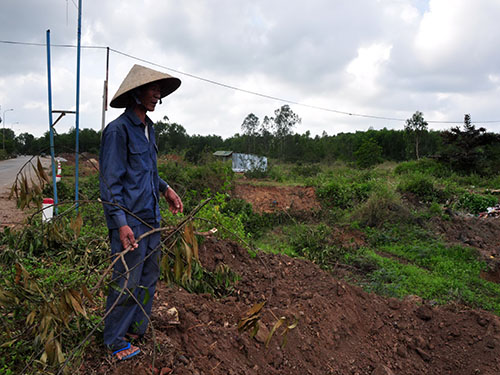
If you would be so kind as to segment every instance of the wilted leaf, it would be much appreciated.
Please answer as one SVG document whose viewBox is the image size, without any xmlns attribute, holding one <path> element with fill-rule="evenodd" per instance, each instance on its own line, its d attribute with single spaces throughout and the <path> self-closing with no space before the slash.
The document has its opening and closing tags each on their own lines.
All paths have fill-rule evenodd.
<svg viewBox="0 0 500 375">
<path fill-rule="evenodd" d="M 0 347 L 8 347 L 15 343 L 17 340 L 18 339 L 15 339 L 11 340 L 2 344 L 1 346 L 0 344 Z"/>
<path fill-rule="evenodd" d="M 177 282 L 181 280 L 184 268 L 184 266 L 179 248 L 177 247 L 176 246 L 175 254 L 174 273 L 174 277 Z"/>
<path fill-rule="evenodd" d="M 193 255 L 191 247 L 189 243 L 188 243 L 183 239 L 182 238 L 182 242 L 184 246 L 184 249 L 187 266 L 186 273 L 188 278 L 192 277 L 191 276 L 192 261 Z"/>
<path fill-rule="evenodd" d="M 54 340 L 55 342 L 55 349 L 57 358 L 57 362 L 58 364 L 62 364 L 64 361 L 64 356 L 62 350 L 61 344 L 60 344 L 59 340 Z"/>
<path fill-rule="evenodd" d="M 79 297 L 78 295 L 75 291 L 75 293 L 78 297 L 77 299 L 75 296 L 74 294 L 73 296 L 73 290 L 69 290 L 65 293 L 69 300 L 69 301 L 75 312 L 79 313 L 84 316 L 86 317 L 86 313 L 79 301 Z"/>
<path fill-rule="evenodd" d="M 298 324 L 298 319 L 296 319 L 294 323 L 290 325 L 288 325 L 282 333 L 283 339 L 282 345 L 281 346 L 282 348 L 286 346 L 287 342 L 287 338 L 288 332 L 292 329 L 296 328 Z"/>
<path fill-rule="evenodd" d="M 34 321 L 36 316 L 36 312 L 34 309 L 33 312 L 32 310 L 28 316 L 27 315 L 26 321 L 26 323 L 29 327 Z"/>
<path fill-rule="evenodd" d="M 80 212 L 79 212 L 76 217 L 73 218 L 70 223 L 70 227 L 73 231 L 75 233 L 75 237 L 76 239 L 79 235 L 83 224 L 83 220 L 81 216 Z"/>
<path fill-rule="evenodd" d="M 274 333 L 285 321 L 286 323 L 286 317 L 281 317 L 274 325 L 265 341 L 265 347 L 267 348 Z"/>
<path fill-rule="evenodd" d="M 85 285 L 82 285 L 82 291 L 86 298 L 92 303 L 94 302 L 92 296 L 88 290 Z"/>
<path fill-rule="evenodd" d="M 266 302 L 267 301 L 264 301 L 258 304 L 254 304 L 251 309 L 248 310 L 240 320 L 238 323 L 238 330 L 241 332 L 249 329 L 255 326 L 255 324 L 258 324 L 258 320 L 260 319 L 260 313 L 262 309 Z"/>
<path fill-rule="evenodd" d="M 43 168 L 41 163 L 40 158 L 37 158 L 37 167 L 39 176 L 47 183 L 50 184 L 50 180 L 48 176 Z"/>
<path fill-rule="evenodd" d="M 45 343 L 44 347 L 46 355 L 47 358 L 49 363 L 54 363 L 54 362 L 56 358 L 56 346 L 54 340 L 53 332 L 51 331 Z"/>
</svg>

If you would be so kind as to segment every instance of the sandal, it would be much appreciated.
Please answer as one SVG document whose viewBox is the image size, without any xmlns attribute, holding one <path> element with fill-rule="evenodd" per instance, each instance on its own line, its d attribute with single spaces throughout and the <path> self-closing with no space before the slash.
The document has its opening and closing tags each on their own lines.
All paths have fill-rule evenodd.
<svg viewBox="0 0 500 375">
<path fill-rule="evenodd" d="M 116 355 L 121 352 L 125 351 L 131 348 L 132 347 L 130 343 L 128 343 L 124 348 L 117 350 L 112 353 L 112 356 L 116 358 L 119 361 L 121 361 L 129 359 L 140 353 L 141 351 L 139 348 L 135 347 L 134 346 L 135 350 L 127 355 L 124 356 L 120 358 L 120 357 Z"/>
</svg>

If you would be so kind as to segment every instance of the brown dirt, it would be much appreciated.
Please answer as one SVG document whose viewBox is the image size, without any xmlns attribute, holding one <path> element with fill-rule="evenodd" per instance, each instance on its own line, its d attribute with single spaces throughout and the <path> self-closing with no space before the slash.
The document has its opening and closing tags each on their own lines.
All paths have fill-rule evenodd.
<svg viewBox="0 0 500 375">
<path fill-rule="evenodd" d="M 16 202 L 14 199 L 10 200 L 8 199 L 9 195 L 9 192 L 0 192 L 0 208 L 1 206 L 0 215 L 0 232 L 6 227 L 14 228 L 18 228 L 22 226 L 25 220 L 26 216 L 25 212 L 17 208 Z"/>
<path fill-rule="evenodd" d="M 257 184 L 255 181 L 248 180 L 246 181 L 239 181 L 235 184 L 235 188 L 233 193 L 234 197 L 246 200 L 251 203 L 254 210 L 258 212 L 263 212 L 270 213 L 280 211 L 311 211 L 320 209 L 319 203 L 316 199 L 314 187 L 294 186 L 278 186 Z"/>
<path fill-rule="evenodd" d="M 165 374 L 172 368 L 172 374 L 356 374 L 364 375 L 467 374 L 500 374 L 500 318 L 484 311 L 475 311 L 457 306 L 438 307 L 423 303 L 416 298 L 402 301 L 365 293 L 361 289 L 339 281 L 310 262 L 279 255 L 262 254 L 254 258 L 236 244 L 209 238 L 203 245 L 201 251 L 203 264 L 212 270 L 219 263 L 225 263 L 241 276 L 233 296 L 218 301 L 207 295 L 194 295 L 176 287 L 169 288 L 161 283 L 155 302 L 152 321 L 155 331 L 157 352 L 154 367 Z M 83 374 L 151 374 L 153 340 L 151 330 L 141 346 L 143 353 L 134 359 L 121 363 L 115 363 L 106 356 L 101 345 L 92 345 L 87 349 L 86 360 L 79 370 Z M 236 326 L 239 320 L 252 305 L 266 300 L 261 320 L 265 327 L 255 339 L 246 332 L 239 334 Z M 267 351 L 263 342 L 276 320 L 282 316 L 299 319 L 298 326 L 289 332 L 287 345 L 282 348 L 280 330 L 274 334 Z M 179 310 L 181 324 L 173 327 L 166 322 L 165 311 L 173 305 Z"/>
</svg>

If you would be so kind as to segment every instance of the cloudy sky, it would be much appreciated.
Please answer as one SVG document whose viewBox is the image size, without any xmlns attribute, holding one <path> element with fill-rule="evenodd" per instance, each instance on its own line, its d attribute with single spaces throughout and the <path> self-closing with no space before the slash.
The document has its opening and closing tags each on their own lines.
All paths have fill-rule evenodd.
<svg viewBox="0 0 500 375">
<path fill-rule="evenodd" d="M 241 131 L 241 124 L 246 115 L 253 113 L 261 119 L 286 103 L 229 88 L 224 85 L 294 102 L 290 106 L 303 120 L 295 130 L 299 133 L 327 134 L 384 128 L 402 129 L 405 122 L 341 114 L 335 111 L 379 117 L 407 119 L 417 110 L 422 111 L 433 129 L 444 129 L 454 126 L 446 121 L 462 121 L 464 113 L 471 113 L 473 123 L 498 120 L 480 125 L 491 131 L 500 132 L 500 0 L 211 0 L 118 0 L 96 1 L 82 0 L 82 46 L 110 47 L 109 96 L 113 95 L 133 64 L 138 63 L 175 75 L 183 81 L 179 90 L 165 100 L 150 117 L 155 121 L 167 115 L 171 121 L 182 124 L 189 134 L 215 134 L 226 138 Z M 5 42 L 45 44 L 47 28 L 51 30 L 51 44 L 76 45 L 78 0 L 3 0 L 0 16 L 0 115 L 16 133 L 28 132 L 40 137 L 48 128 L 47 73 L 46 47 Z M 83 48 L 81 59 L 80 128 L 100 129 L 103 82 L 105 78 L 106 50 L 102 48 Z M 51 48 L 53 109 L 74 110 L 76 99 L 76 48 Z M 55 126 L 60 133 L 75 127 L 75 116 L 68 115 Z M 106 114 L 107 122 L 120 114 L 119 110 L 111 109 Z M 153 63 L 141 62 L 133 57 Z"/>
</svg>

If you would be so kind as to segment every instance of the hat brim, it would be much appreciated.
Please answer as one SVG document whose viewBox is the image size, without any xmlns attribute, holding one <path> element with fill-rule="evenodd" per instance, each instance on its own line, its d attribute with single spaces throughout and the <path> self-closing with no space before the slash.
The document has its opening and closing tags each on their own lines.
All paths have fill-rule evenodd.
<svg viewBox="0 0 500 375">
<path fill-rule="evenodd" d="M 151 83 L 158 83 L 160 86 L 161 99 L 169 95 L 180 87 L 181 83 L 180 79 L 173 77 L 169 77 L 163 79 L 155 80 L 146 83 L 137 87 L 128 90 L 113 98 L 110 103 L 110 106 L 114 108 L 125 108 L 130 102 L 130 94 L 133 90 Z"/>
</svg>

